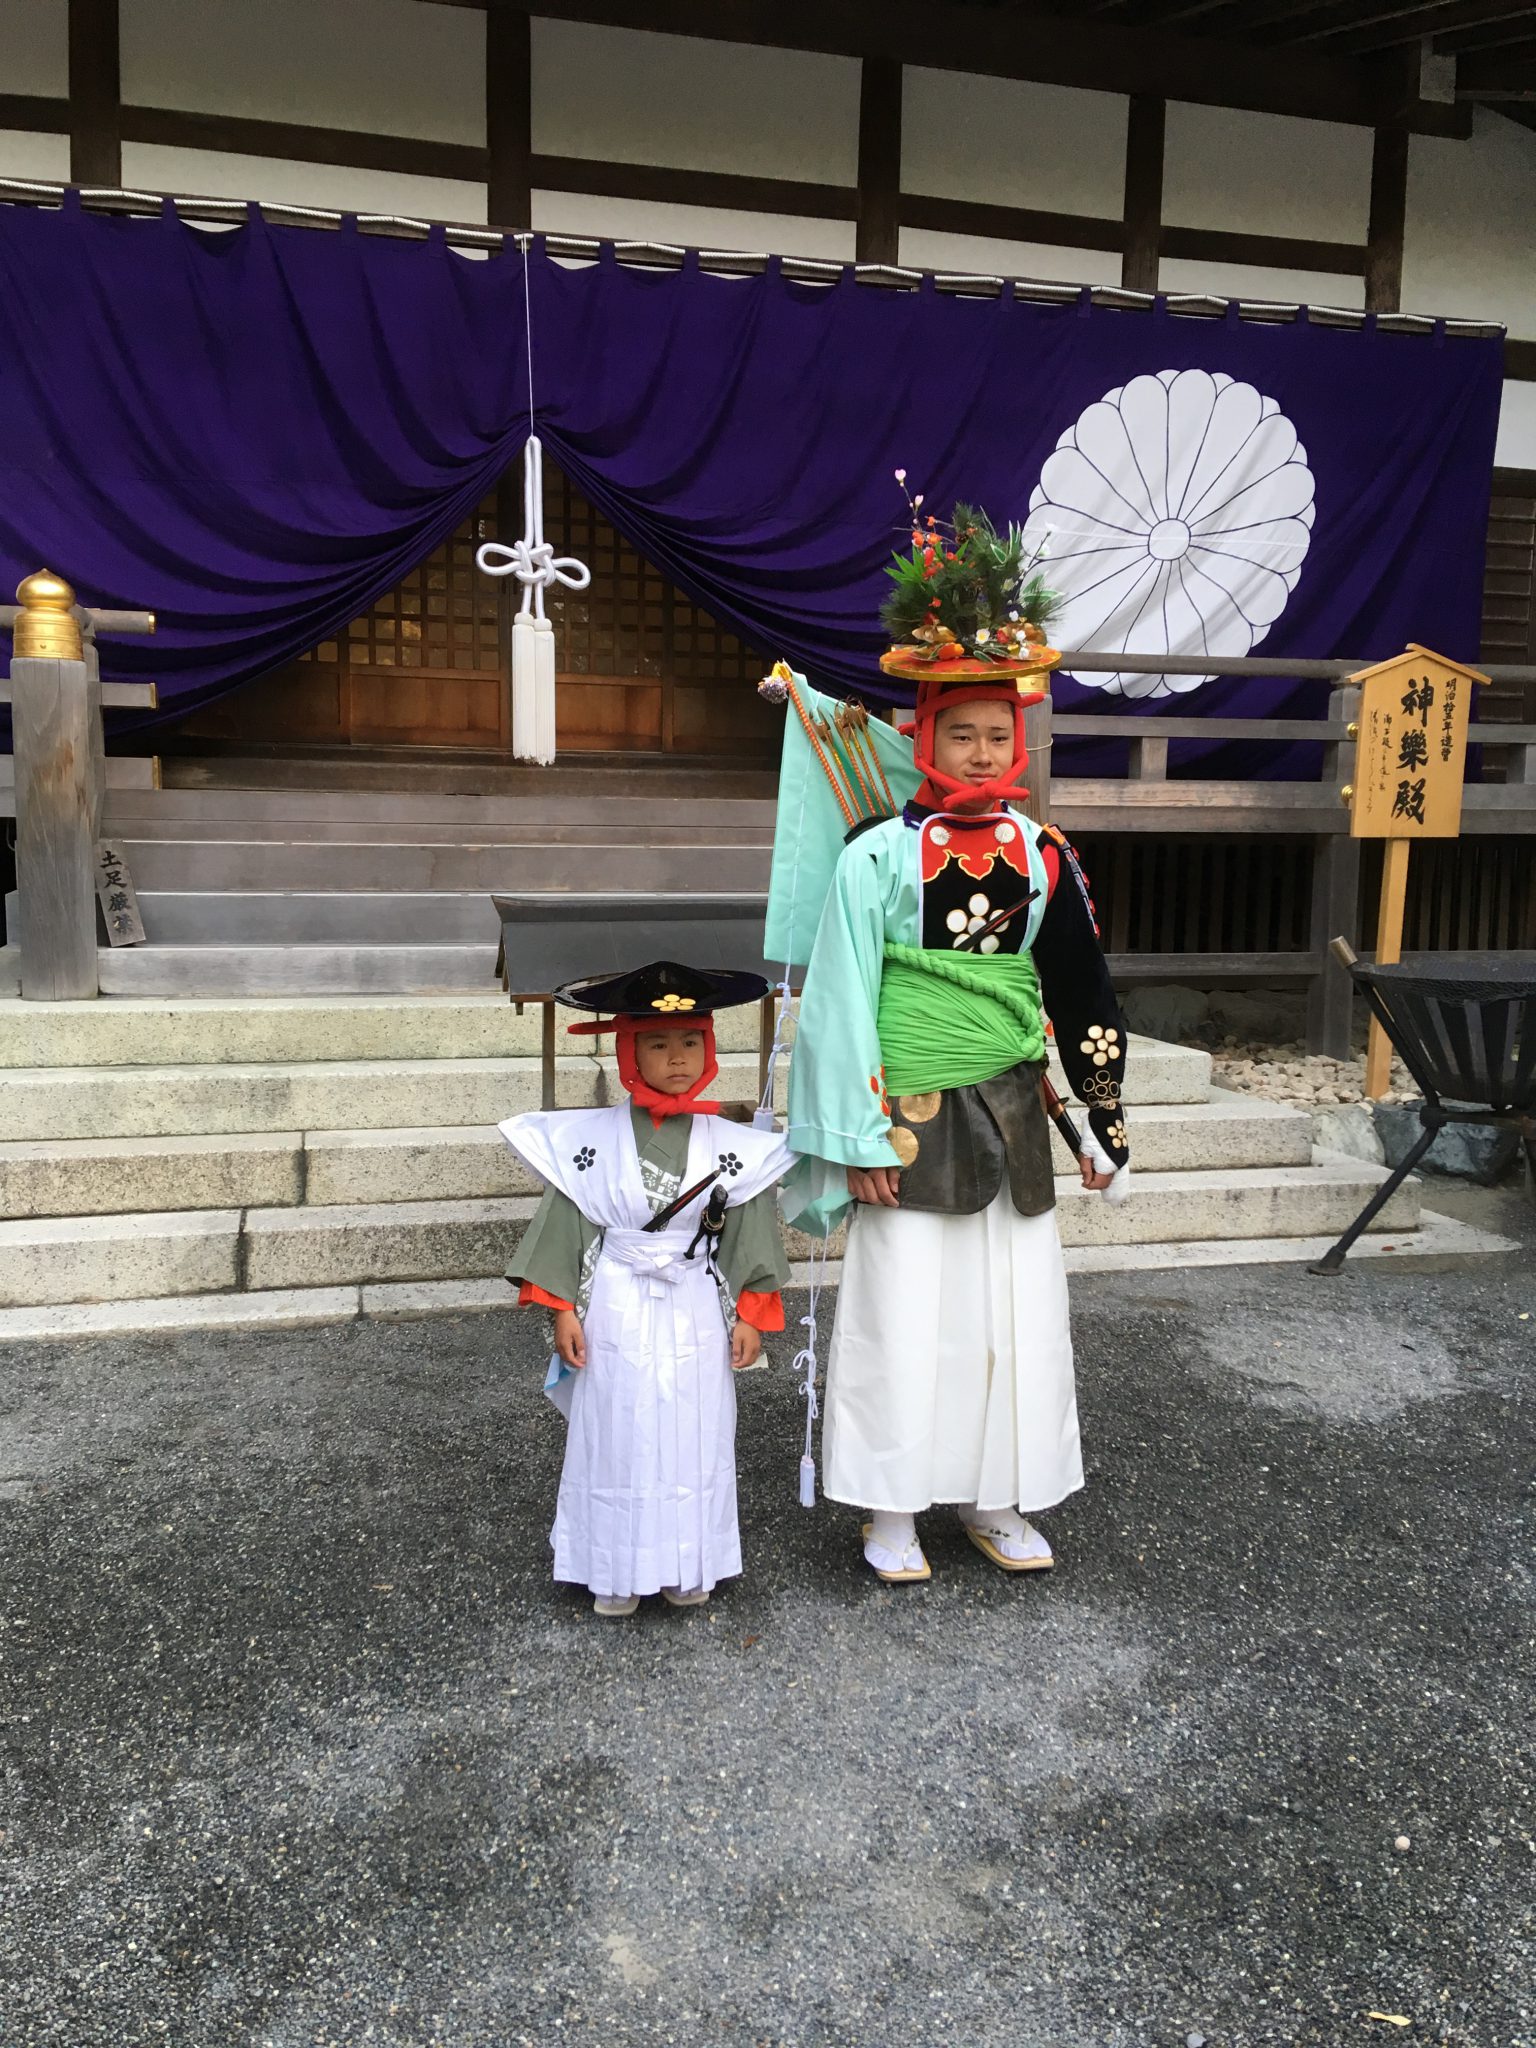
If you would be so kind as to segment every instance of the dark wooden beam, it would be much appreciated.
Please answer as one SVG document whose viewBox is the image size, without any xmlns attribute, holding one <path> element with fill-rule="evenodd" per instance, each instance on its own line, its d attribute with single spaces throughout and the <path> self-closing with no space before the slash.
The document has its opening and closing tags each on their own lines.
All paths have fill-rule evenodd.
<svg viewBox="0 0 1536 2048">
<path fill-rule="evenodd" d="M 118 0 L 68 0 L 68 47 L 70 175 L 72 183 L 116 187 L 122 183 L 121 148 L 120 36 Z"/>
<path fill-rule="evenodd" d="M 1458 99 L 1473 99 L 1491 102 L 1508 101 L 1529 101 L 1536 98 L 1536 54 L 1523 50 L 1516 52 L 1477 52 L 1457 57 L 1456 90 Z"/>
<path fill-rule="evenodd" d="M 1166 101 L 1137 94 L 1129 101 L 1123 209 L 1122 286 L 1129 290 L 1156 292 L 1158 285 L 1163 187 Z"/>
<path fill-rule="evenodd" d="M 1124 229 L 1120 221 L 1004 205 L 905 193 L 899 199 L 902 226 L 1009 241 L 1033 242 L 1070 248 L 1118 251 L 1123 247 Z"/>
<path fill-rule="evenodd" d="M 1507 380 L 1536 382 L 1536 340 L 1521 340 L 1506 338 L 1504 345 L 1504 375 Z"/>
<path fill-rule="evenodd" d="M 1344 52 L 1366 52 L 1419 41 L 1423 37 L 1505 21 L 1531 14 L 1530 0 L 1441 0 L 1441 4 L 1393 5 L 1383 3 L 1366 7 L 1340 3 L 1310 12 L 1305 20 L 1296 24 L 1292 39 L 1297 42 L 1327 41 L 1332 49 Z"/>
<path fill-rule="evenodd" d="M 486 55 L 487 219 L 492 223 L 515 230 L 531 228 L 531 30 L 527 7 L 512 0 L 492 0 L 486 19 Z"/>
<path fill-rule="evenodd" d="M 1406 129 L 1394 125 L 1379 127 L 1374 135 L 1365 270 L 1365 306 L 1367 311 L 1396 311 L 1400 309 L 1406 211 L 1409 139 Z"/>
<path fill-rule="evenodd" d="M 0 94 L 0 128 L 19 132 L 69 134 L 71 129 L 70 103 L 67 99 L 28 95 Z"/>
<path fill-rule="evenodd" d="M 531 158 L 531 184 L 538 189 L 644 201 L 659 204 L 681 204 L 800 217 L 846 220 L 857 219 L 857 195 L 853 188 L 825 186 L 795 180 L 680 169 L 580 158 L 537 155 Z"/>
<path fill-rule="evenodd" d="M 131 106 L 122 109 L 122 136 L 127 141 L 304 162 L 479 182 L 487 178 L 487 149 L 475 146 L 217 114 L 196 114 L 179 110 Z"/>
<path fill-rule="evenodd" d="M 857 166 L 856 261 L 864 263 L 896 264 L 899 260 L 899 247 L 902 150 L 903 74 L 901 64 L 882 57 L 865 57 L 861 66 Z"/>
<path fill-rule="evenodd" d="M 1162 228 L 1161 254 L 1211 262 L 1240 263 L 1352 276 L 1363 275 L 1366 251 L 1361 246 L 1318 240 L 1170 226 Z"/>
</svg>

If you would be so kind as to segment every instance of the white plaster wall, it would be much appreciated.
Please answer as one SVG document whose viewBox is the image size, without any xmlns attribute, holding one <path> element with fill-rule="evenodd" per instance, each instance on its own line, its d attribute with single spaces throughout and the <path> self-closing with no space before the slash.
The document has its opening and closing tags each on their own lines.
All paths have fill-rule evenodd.
<svg viewBox="0 0 1536 2048">
<path fill-rule="evenodd" d="M 1504 386 L 1494 463 L 1501 466 L 1536 470 L 1536 382 L 1506 382 Z"/>
<path fill-rule="evenodd" d="M 537 19 L 532 24 L 533 147 L 535 152 L 853 186 L 856 178 L 860 65 L 851 59 Z"/>
<path fill-rule="evenodd" d="M 68 0 L 0 0 L 0 90 L 20 95 L 59 96 L 67 95 L 67 30 Z"/>
<path fill-rule="evenodd" d="M 0 132 L 0 177 L 64 182 L 68 180 L 70 151 L 68 137 L 5 130 Z"/>
<path fill-rule="evenodd" d="M 484 144 L 485 17 L 478 9 L 412 0 L 121 0 L 122 89 L 125 102 L 473 144 Z"/>
<path fill-rule="evenodd" d="M 909 192 L 1118 219 L 1122 209 L 1128 100 L 1113 94 L 911 67 L 904 72 L 902 186 Z"/>
<path fill-rule="evenodd" d="M 687 205 L 669 205 L 536 190 L 532 196 L 533 225 L 537 231 L 656 241 L 689 247 L 798 255 L 843 262 L 854 259 L 855 235 L 853 223 L 732 211 Z"/>
<path fill-rule="evenodd" d="M 1171 225 L 1364 243 L 1368 224 L 1372 136 L 1370 130 L 1334 123 L 1170 102 L 1166 118 L 1163 217 Z"/>
<path fill-rule="evenodd" d="M 1053 245 L 1005 242 L 988 238 L 903 228 L 899 246 L 901 263 L 918 268 L 1091 284 L 1119 284 L 1121 269 L 1119 253 L 1079 250 Z"/>
<path fill-rule="evenodd" d="M 1498 114 L 1478 109 L 1470 142 L 1414 137 L 1410 146 L 1407 222 L 1404 257 L 1403 304 L 1412 310 L 1504 321 L 1514 336 L 1536 339 L 1536 133 Z"/>
<path fill-rule="evenodd" d="M 149 145 L 123 145 L 123 181 L 129 188 L 213 197 L 250 198 L 357 212 L 403 214 L 410 217 L 473 224 L 486 222 L 487 198 L 484 184 L 410 177 L 405 175 Z"/>
</svg>

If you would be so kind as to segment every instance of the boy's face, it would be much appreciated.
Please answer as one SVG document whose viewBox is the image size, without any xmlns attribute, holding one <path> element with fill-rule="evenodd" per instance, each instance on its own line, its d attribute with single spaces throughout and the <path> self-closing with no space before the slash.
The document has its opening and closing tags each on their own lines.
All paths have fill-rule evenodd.
<svg viewBox="0 0 1536 2048">
<path fill-rule="evenodd" d="M 662 1094 L 681 1095 L 699 1081 L 705 1070 L 706 1052 L 703 1032 L 695 1028 L 638 1031 L 634 1039 L 636 1062 L 641 1078 L 653 1089 Z"/>
<path fill-rule="evenodd" d="M 942 710 L 935 721 L 934 765 L 942 773 L 958 781 L 978 785 L 996 779 L 1008 770 L 1014 758 L 1014 718 L 1010 705 L 974 701 Z"/>
</svg>

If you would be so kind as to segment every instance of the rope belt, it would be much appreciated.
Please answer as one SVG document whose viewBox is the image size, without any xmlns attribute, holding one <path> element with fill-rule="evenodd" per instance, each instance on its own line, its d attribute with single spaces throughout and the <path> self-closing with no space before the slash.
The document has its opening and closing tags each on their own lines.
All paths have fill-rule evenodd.
<svg viewBox="0 0 1536 2048">
<path fill-rule="evenodd" d="M 1024 1061 L 1039 1062 L 1047 1056 L 1037 972 L 1028 954 L 970 955 L 886 943 L 877 1015 L 877 1028 L 888 1093 L 892 1096 L 923 1093 L 987 1081 Z"/>
</svg>

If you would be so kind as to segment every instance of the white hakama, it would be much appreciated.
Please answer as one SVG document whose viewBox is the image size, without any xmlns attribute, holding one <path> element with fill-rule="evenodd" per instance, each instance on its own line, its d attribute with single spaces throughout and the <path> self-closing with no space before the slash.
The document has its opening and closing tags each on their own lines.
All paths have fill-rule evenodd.
<svg viewBox="0 0 1536 2048">
<path fill-rule="evenodd" d="M 824 1434 L 825 1494 L 864 1508 L 914 1513 L 941 1502 L 1042 1512 L 1083 1486 L 1066 1279 L 1055 1212 L 1027 1218 L 1016 1213 L 1006 1183 L 988 1209 L 968 1217 L 860 1204 L 851 1220 L 829 1357 Z"/>
<path fill-rule="evenodd" d="M 736 1397 L 727 1324 L 719 1284 L 701 1246 L 687 1258 L 704 1207 L 703 1195 L 659 1233 L 642 1228 L 666 1204 L 664 1188 L 648 1192 L 638 1158 L 628 1102 L 608 1109 L 518 1116 L 499 1126 L 511 1145 L 546 1182 L 562 1190 L 603 1233 L 583 1323 L 587 1364 L 561 1381 L 553 1396 L 568 1417 L 568 1437 L 552 1537 L 555 1577 L 609 1598 L 705 1588 L 741 1571 L 735 1463 Z M 724 1181 L 732 1207 L 770 1186 L 790 1164 L 783 1139 L 705 1115 L 693 1116 L 683 1187 L 691 1187 L 729 1159 Z"/>
</svg>

